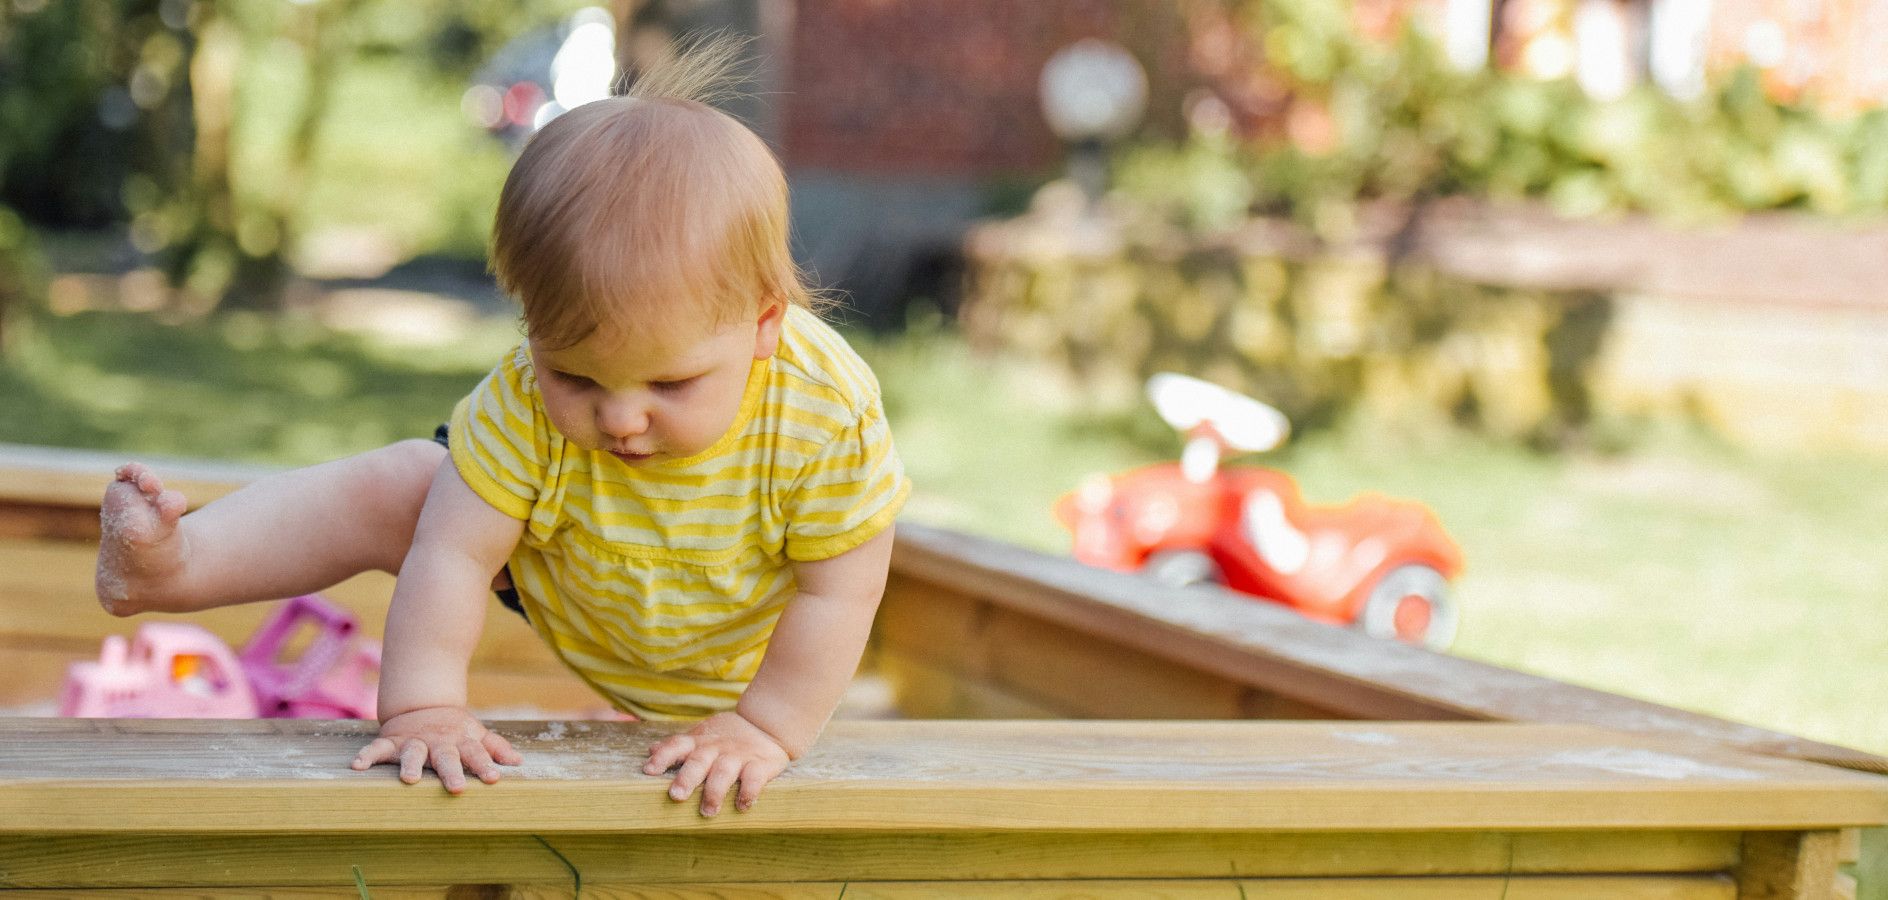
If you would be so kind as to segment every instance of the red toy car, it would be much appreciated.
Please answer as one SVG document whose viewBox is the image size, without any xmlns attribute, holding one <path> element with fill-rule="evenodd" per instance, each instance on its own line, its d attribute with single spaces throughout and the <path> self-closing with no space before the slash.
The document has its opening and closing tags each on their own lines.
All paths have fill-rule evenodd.
<svg viewBox="0 0 1888 900">
<path fill-rule="evenodd" d="M 1073 556 L 1088 564 L 1123 571 L 1143 571 L 1170 584 L 1214 583 L 1290 607 L 1315 620 L 1358 627 L 1369 634 L 1442 650 L 1453 640 L 1458 616 L 1449 585 L 1462 568 L 1462 553 L 1431 510 L 1421 504 L 1367 493 L 1338 506 L 1308 506 L 1289 474 L 1262 467 L 1221 468 L 1220 461 L 1228 452 L 1259 452 L 1279 446 L 1290 429 L 1286 418 L 1272 407 L 1198 379 L 1165 372 L 1149 380 L 1148 395 L 1163 418 L 1188 438 L 1181 460 L 1093 478 L 1056 503 L 1056 516 L 1073 533 Z"/>
</svg>

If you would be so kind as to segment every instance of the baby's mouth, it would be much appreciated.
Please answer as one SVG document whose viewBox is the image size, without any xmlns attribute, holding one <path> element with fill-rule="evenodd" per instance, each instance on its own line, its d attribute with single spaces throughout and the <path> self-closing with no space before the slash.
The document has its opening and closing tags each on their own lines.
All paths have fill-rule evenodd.
<svg viewBox="0 0 1888 900">
<path fill-rule="evenodd" d="M 626 462 L 636 462 L 645 461 L 655 456 L 655 452 L 645 453 L 636 453 L 613 450 L 607 450 L 610 454 Z"/>
</svg>

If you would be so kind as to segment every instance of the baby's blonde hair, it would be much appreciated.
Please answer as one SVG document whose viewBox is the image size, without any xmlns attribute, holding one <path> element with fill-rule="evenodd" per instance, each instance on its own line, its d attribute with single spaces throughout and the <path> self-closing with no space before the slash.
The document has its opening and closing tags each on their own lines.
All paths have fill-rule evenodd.
<svg viewBox="0 0 1888 900">
<path fill-rule="evenodd" d="M 556 117 L 530 140 L 506 180 L 495 217 L 490 263 L 501 287 L 521 302 L 526 329 L 532 340 L 554 350 L 572 346 L 599 329 L 627 337 L 665 332 L 679 325 L 723 327 L 757 311 L 772 298 L 816 310 L 826 303 L 806 283 L 788 248 L 787 184 L 779 162 L 761 139 L 740 122 L 708 104 L 730 97 L 745 40 L 719 36 L 696 44 L 640 75 L 626 95 L 585 104 Z"/>
</svg>

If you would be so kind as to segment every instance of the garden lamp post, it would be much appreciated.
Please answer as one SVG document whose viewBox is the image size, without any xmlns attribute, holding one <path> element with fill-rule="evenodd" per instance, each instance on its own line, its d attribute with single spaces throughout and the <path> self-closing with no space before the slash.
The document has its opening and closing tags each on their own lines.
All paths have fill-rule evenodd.
<svg viewBox="0 0 1888 900">
<path fill-rule="evenodd" d="M 1070 147 L 1069 168 L 1071 178 L 1080 186 L 1091 207 L 1100 197 L 1107 181 L 1107 145 L 1126 136 L 1140 121 L 1147 99 L 1147 83 L 1141 65 L 1120 45 L 1089 37 L 1057 51 L 1044 66 L 1039 84 L 1041 105 L 1048 125 Z"/>
</svg>

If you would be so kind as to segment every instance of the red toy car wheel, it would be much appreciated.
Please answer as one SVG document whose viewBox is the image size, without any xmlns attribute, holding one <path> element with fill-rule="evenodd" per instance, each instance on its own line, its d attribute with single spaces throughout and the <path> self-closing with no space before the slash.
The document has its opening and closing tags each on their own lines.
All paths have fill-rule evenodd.
<svg viewBox="0 0 1888 900">
<path fill-rule="evenodd" d="M 1421 564 L 1409 564 L 1392 569 L 1372 588 L 1357 619 L 1357 626 L 1373 637 L 1398 640 L 1435 650 L 1445 649 L 1453 640 L 1458 616 L 1450 585 L 1437 569 Z"/>
<path fill-rule="evenodd" d="M 1224 584 L 1224 574 L 1215 560 L 1208 554 L 1194 550 L 1165 550 L 1149 555 L 1140 572 L 1166 584 L 1182 587 L 1197 584 Z"/>
</svg>

